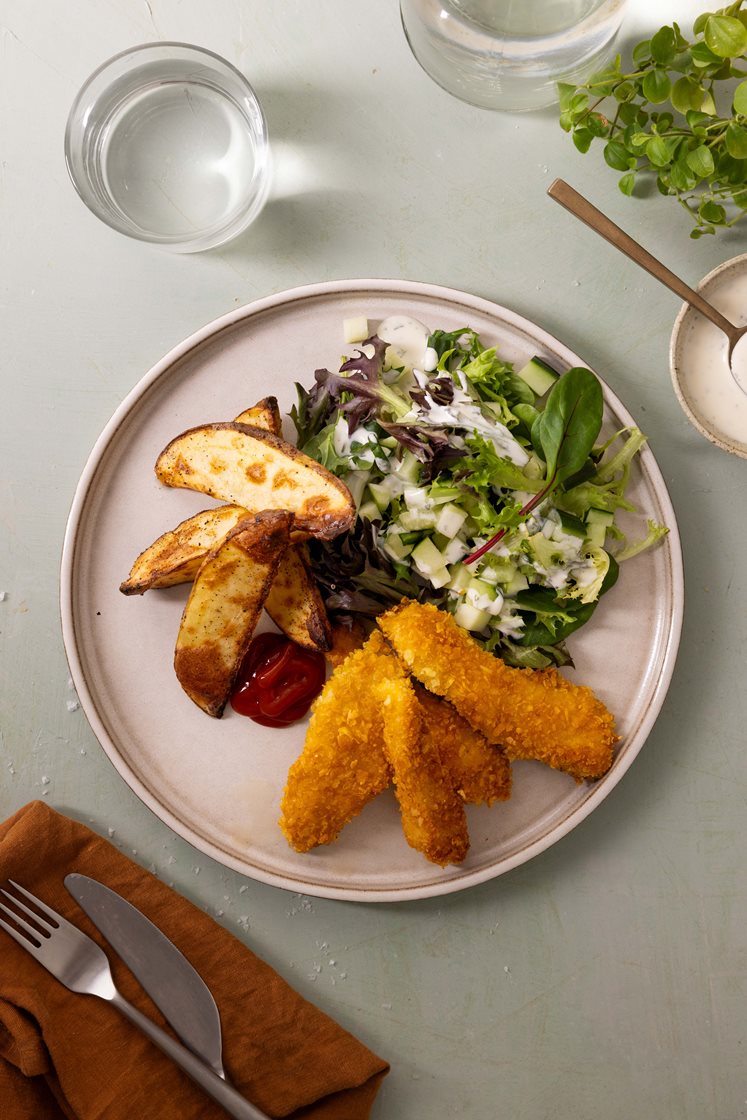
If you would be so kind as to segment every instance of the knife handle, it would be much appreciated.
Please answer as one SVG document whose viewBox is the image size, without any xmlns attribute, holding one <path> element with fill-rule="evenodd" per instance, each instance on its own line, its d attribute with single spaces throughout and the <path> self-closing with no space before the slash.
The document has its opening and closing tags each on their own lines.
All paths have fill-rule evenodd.
<svg viewBox="0 0 747 1120">
<path fill-rule="evenodd" d="M 138 1028 L 232 1117 L 236 1120 L 270 1120 L 268 1115 L 252 1104 L 227 1082 L 219 1077 L 194 1054 L 164 1031 L 125 999 L 118 991 L 108 1001 Z"/>
</svg>

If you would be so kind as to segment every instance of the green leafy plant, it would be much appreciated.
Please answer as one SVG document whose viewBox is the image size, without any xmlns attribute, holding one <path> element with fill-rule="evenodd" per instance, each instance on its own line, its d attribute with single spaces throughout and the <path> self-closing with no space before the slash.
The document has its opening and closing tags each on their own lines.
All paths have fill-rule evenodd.
<svg viewBox="0 0 747 1120">
<path fill-rule="evenodd" d="M 705 12 L 696 19 L 690 41 L 684 37 L 677 23 L 660 28 L 651 38 L 638 43 L 632 52 L 632 72 L 623 72 L 619 55 L 610 68 L 593 76 L 585 85 L 560 84 L 560 123 L 579 151 L 586 154 L 596 139 L 604 140 L 604 161 L 614 170 L 623 172 L 618 184 L 623 194 L 632 195 L 642 178 L 653 177 L 661 194 L 675 197 L 696 223 L 689 236 L 697 238 L 735 224 L 747 211 L 747 80 L 746 70 L 739 67 L 747 62 L 747 11 L 743 11 L 743 0 L 715 12 Z M 724 114 L 717 105 L 728 98 L 730 113 Z"/>
</svg>

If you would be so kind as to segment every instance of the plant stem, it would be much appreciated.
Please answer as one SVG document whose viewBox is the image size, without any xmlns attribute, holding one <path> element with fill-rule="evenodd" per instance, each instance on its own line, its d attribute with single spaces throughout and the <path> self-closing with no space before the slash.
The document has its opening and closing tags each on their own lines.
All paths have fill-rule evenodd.
<svg viewBox="0 0 747 1120">
<path fill-rule="evenodd" d="M 489 540 L 463 561 L 464 564 L 470 564 L 478 560 L 500 542 L 509 530 L 507 526 L 500 530 Z M 553 489 L 557 473 L 556 471 L 552 478 L 542 490 L 536 494 L 520 509 L 519 514 L 523 520 L 533 509 L 537 507 L 546 496 Z"/>
</svg>

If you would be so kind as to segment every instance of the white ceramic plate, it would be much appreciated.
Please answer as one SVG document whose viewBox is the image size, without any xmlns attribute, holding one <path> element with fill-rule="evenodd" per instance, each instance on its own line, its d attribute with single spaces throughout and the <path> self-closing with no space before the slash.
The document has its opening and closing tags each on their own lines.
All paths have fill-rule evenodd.
<svg viewBox="0 0 747 1120">
<path fill-rule="evenodd" d="M 591 686 L 617 717 L 621 741 L 612 771 L 596 784 L 580 784 L 535 762 L 514 767 L 514 793 L 508 804 L 468 808 L 471 850 L 463 865 L 444 871 L 410 849 L 404 840 L 391 790 L 371 803 L 334 844 L 302 856 L 290 850 L 276 823 L 287 769 L 302 747 L 305 723 L 282 731 L 266 729 L 229 710 L 221 721 L 210 720 L 183 695 L 172 669 L 173 650 L 187 586 L 127 598 L 117 591 L 135 556 L 156 537 L 191 514 L 214 503 L 206 496 L 161 486 L 152 471 L 158 453 L 177 433 L 200 423 L 228 419 L 266 394 L 276 394 L 285 413 L 295 399 L 293 382 L 310 383 L 317 366 L 337 367 L 343 350 L 342 321 L 362 313 L 374 323 L 395 312 L 408 312 L 433 329 L 471 326 L 507 360 L 522 363 L 537 353 L 561 370 L 584 363 L 550 335 L 503 307 L 452 290 L 415 283 L 361 280 L 313 285 L 265 298 L 213 322 L 177 347 L 144 377 L 119 408 L 95 446 L 76 491 L 65 540 L 62 567 L 63 632 L 74 683 L 88 719 L 116 769 L 135 792 L 174 831 L 223 864 L 263 882 L 299 892 L 347 900 L 390 901 L 437 895 L 462 889 L 501 874 L 543 851 L 583 820 L 615 786 L 642 747 L 661 707 L 673 670 L 681 627 L 683 588 L 680 545 L 673 509 L 653 454 L 645 448 L 634 469 L 630 497 L 642 511 L 671 528 L 664 544 L 624 564 L 617 585 L 603 599 L 591 623 L 571 639 L 576 669 L 568 671 L 572 679 Z M 633 421 L 618 399 L 605 387 L 606 430 L 613 431 Z"/>
</svg>

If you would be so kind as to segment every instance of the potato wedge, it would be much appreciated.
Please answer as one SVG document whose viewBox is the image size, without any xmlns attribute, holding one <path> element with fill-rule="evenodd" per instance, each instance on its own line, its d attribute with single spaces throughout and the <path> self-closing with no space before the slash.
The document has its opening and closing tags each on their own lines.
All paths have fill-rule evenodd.
<svg viewBox="0 0 747 1120">
<path fill-rule="evenodd" d="M 331 539 L 351 527 L 355 513 L 354 500 L 343 483 L 318 463 L 275 435 L 259 428 L 233 422 L 200 426 L 184 432 L 169 443 L 156 462 L 156 476 L 166 485 L 194 490 L 242 506 L 251 511 L 286 509 L 293 514 L 295 527 L 325 539 Z"/>
<path fill-rule="evenodd" d="M 326 652 L 331 648 L 332 640 L 331 628 L 322 597 L 309 567 L 307 550 L 301 545 L 291 545 L 282 559 L 274 582 L 265 603 L 265 609 L 277 627 L 289 638 L 303 647 Z M 270 395 L 237 416 L 235 422 L 244 423 L 266 430 L 277 436 L 282 436 L 282 421 L 277 399 Z"/>
<path fill-rule="evenodd" d="M 234 423 L 241 423 L 268 431 L 282 438 L 282 419 L 277 399 L 273 396 L 268 396 L 242 412 L 234 418 Z"/>
<path fill-rule="evenodd" d="M 280 561 L 288 546 L 292 516 L 285 511 L 270 510 L 242 519 L 221 542 L 207 554 L 198 572 L 182 616 L 174 657 L 174 669 L 182 688 L 198 706 L 211 716 L 220 717 L 228 700 L 242 660 L 261 614 L 265 600 L 276 574 Z"/>
<path fill-rule="evenodd" d="M 239 521 L 248 516 L 247 511 L 239 505 L 225 505 L 203 511 L 181 522 L 176 528 L 165 533 L 139 555 L 135 561 L 128 577 L 120 586 L 120 591 L 125 595 L 141 594 L 152 588 L 162 588 L 193 581 L 208 551 L 217 545 Z"/>
<path fill-rule="evenodd" d="M 290 639 L 305 648 L 326 652 L 332 645 L 331 628 L 322 597 L 311 573 L 305 548 L 301 543 L 290 546 L 282 558 L 276 575 L 264 605 L 265 609 L 276 626 Z"/>
</svg>

